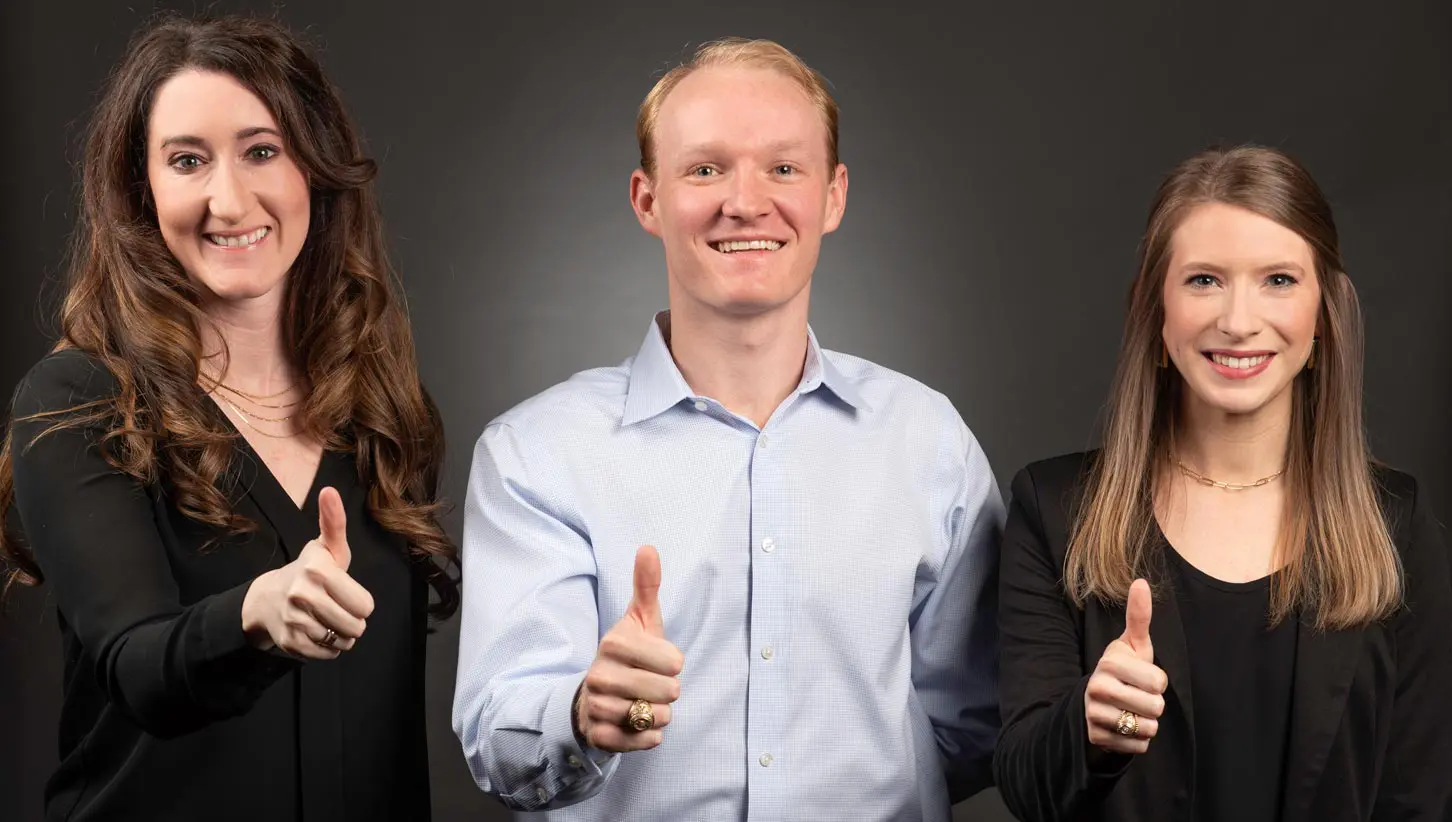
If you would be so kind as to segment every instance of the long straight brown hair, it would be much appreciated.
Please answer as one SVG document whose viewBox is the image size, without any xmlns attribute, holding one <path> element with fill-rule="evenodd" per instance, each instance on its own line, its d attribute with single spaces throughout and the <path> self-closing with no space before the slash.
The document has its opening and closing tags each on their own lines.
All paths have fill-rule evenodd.
<svg viewBox="0 0 1452 822">
<path fill-rule="evenodd" d="M 1295 377 L 1286 468 L 1286 504 L 1275 550 L 1282 571 L 1272 576 L 1270 618 L 1274 624 L 1298 612 L 1320 628 L 1333 629 L 1365 624 L 1388 615 L 1402 600 L 1401 566 L 1379 502 L 1362 420 L 1363 329 L 1357 296 L 1343 265 L 1331 207 L 1308 171 L 1282 152 L 1258 146 L 1206 150 L 1179 165 L 1160 186 L 1141 246 L 1110 400 L 1101 453 L 1091 469 L 1066 556 L 1064 578 L 1067 591 L 1081 608 L 1090 597 L 1109 604 L 1124 603 L 1133 579 L 1151 575 L 1154 564 L 1154 502 L 1171 475 L 1174 434 L 1183 381 L 1175 367 L 1158 368 L 1165 317 L 1163 294 L 1174 232 L 1194 207 L 1220 202 L 1251 211 L 1299 234 L 1312 248 L 1322 296 L 1314 366 Z"/>
<path fill-rule="evenodd" d="M 169 479 L 178 509 L 193 519 L 237 534 L 256 527 L 232 511 L 220 483 L 235 461 L 237 440 L 198 383 L 203 352 L 199 330 L 210 321 L 200 308 L 199 292 L 163 242 L 147 179 L 145 142 L 150 109 L 160 86 L 185 69 L 227 74 L 256 94 L 280 124 L 286 148 L 310 180 L 310 232 L 287 278 L 282 322 L 287 347 L 312 389 L 299 411 L 302 430 L 322 441 L 327 450 L 353 454 L 372 517 L 386 529 L 405 538 L 436 596 L 431 611 L 439 618 L 454 613 L 459 603 L 457 579 L 447 571 L 457 552 L 439 525 L 436 491 L 443 446 L 441 419 L 419 380 L 412 335 L 397 276 L 388 263 L 380 215 L 371 184 L 377 167 L 366 157 L 339 95 L 312 54 L 283 26 L 270 20 L 238 17 L 195 20 L 162 17 L 137 35 L 105 87 L 90 123 L 81 170 L 81 209 L 69 258 L 58 348 L 75 348 L 94 356 L 114 375 L 118 388 L 114 398 L 54 414 L 55 428 L 96 423 L 108 429 L 105 452 L 116 467 L 146 485 Z M 39 585 L 43 575 L 21 534 L 0 531 L 0 554 L 10 567 L 10 580 Z M 13 454 L 12 425 L 0 450 L 0 522 L 13 505 Z"/>
</svg>

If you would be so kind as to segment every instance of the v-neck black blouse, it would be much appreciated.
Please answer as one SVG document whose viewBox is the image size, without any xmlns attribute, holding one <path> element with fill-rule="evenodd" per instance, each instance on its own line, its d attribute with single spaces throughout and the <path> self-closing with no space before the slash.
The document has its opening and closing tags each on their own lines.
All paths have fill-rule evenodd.
<svg viewBox="0 0 1452 822">
<path fill-rule="evenodd" d="M 19 524 L 57 602 L 65 662 L 58 768 L 46 785 L 46 820 L 299 820 L 424 820 L 429 813 L 423 685 L 427 590 L 421 568 L 407 557 L 403 540 L 372 521 L 351 455 L 325 452 L 302 509 L 297 506 L 240 435 L 238 457 L 223 487 L 237 512 L 256 523 L 256 531 L 217 542 L 222 532 L 189 519 L 176 508 L 168 480 L 145 487 L 110 466 L 101 453 L 102 426 L 61 429 L 32 442 L 50 423 L 35 420 L 15 423 L 12 450 Z M 304 662 L 248 646 L 241 627 L 241 605 L 252 579 L 291 561 L 318 532 L 317 492 L 328 485 L 338 489 L 344 503 L 352 559 L 349 572 L 376 601 L 363 638 L 336 660 Z M 21 382 L 13 408 L 14 417 L 64 410 L 115 394 L 115 380 L 97 360 L 79 351 L 65 351 L 47 356 Z"/>
</svg>

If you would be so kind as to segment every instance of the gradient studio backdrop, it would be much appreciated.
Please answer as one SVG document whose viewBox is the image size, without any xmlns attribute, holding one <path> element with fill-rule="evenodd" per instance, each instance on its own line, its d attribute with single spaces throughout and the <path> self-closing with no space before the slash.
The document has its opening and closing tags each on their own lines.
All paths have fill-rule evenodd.
<svg viewBox="0 0 1452 822">
<path fill-rule="evenodd" d="M 666 291 L 659 243 L 639 229 L 628 206 L 627 179 L 636 162 L 635 108 L 661 70 L 704 39 L 731 34 L 777 38 L 830 78 L 842 108 L 842 154 L 853 181 L 843 227 L 826 241 L 816 278 L 812 321 L 823 343 L 914 375 L 949 395 L 983 444 L 1003 484 L 1028 460 L 1091 445 L 1117 345 L 1138 236 L 1157 180 L 1177 161 L 1209 143 L 1255 140 L 1286 148 L 1307 164 L 1331 196 L 1368 323 L 1366 401 L 1371 439 L 1380 457 L 1420 478 L 1444 522 L 1452 510 L 1452 128 L 1452 5 L 1432 0 L 1335 11 L 1325 3 L 1114 4 L 1114 9 L 981 2 L 944 10 L 910 2 L 874 3 L 858 11 L 833 2 L 440 3 L 375 1 L 209 2 L 0 1 L 0 146 L 4 160 L 0 284 L 0 394 L 5 398 L 54 337 L 46 309 L 75 207 L 73 164 L 93 97 L 133 29 L 156 8 L 272 13 L 314 38 L 382 168 L 379 184 L 395 261 L 405 279 L 424 377 L 443 411 L 450 441 L 445 492 L 461 502 L 472 444 L 490 417 L 582 368 L 616 363 L 633 352 Z M 61 679 L 57 621 L 44 589 L 15 595 L 0 627 L 0 817 L 17 822 L 39 819 L 42 783 L 54 765 Z M 473 786 L 449 725 L 458 620 L 430 639 L 428 709 L 435 819 L 491 822 L 508 816 Z M 991 792 L 957 807 L 958 819 L 1008 819 Z"/>
</svg>

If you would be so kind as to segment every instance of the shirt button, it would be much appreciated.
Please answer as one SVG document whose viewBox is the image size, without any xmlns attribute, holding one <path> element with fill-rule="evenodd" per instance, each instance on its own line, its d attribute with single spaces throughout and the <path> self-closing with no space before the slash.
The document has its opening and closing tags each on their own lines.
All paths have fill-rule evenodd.
<svg viewBox="0 0 1452 822">
<path fill-rule="evenodd" d="M 543 787 L 537 787 L 536 792 L 539 801 L 542 803 L 547 801 L 549 797 L 547 790 Z"/>
<path fill-rule="evenodd" d="M 768 436 L 764 434 L 761 434 L 758 439 L 758 443 L 757 444 L 760 449 L 767 449 L 769 442 Z"/>
<path fill-rule="evenodd" d="M 580 758 L 575 755 L 570 755 L 568 758 L 569 765 L 574 768 L 581 768 L 583 764 Z"/>
<path fill-rule="evenodd" d="M 774 541 L 772 538 L 768 537 L 762 540 L 761 547 L 764 552 L 769 553 L 773 552 L 776 546 Z"/>
<path fill-rule="evenodd" d="M 759 761 L 762 767 L 769 767 L 773 761 L 773 756 L 769 753 L 765 753 L 760 756 Z"/>
<path fill-rule="evenodd" d="M 774 655 L 774 650 L 772 646 L 768 645 L 762 648 L 760 652 L 761 656 L 764 660 L 771 660 Z"/>
<path fill-rule="evenodd" d="M 699 400 L 694 401 L 694 406 L 697 411 L 706 411 L 708 407 L 706 402 Z"/>
</svg>

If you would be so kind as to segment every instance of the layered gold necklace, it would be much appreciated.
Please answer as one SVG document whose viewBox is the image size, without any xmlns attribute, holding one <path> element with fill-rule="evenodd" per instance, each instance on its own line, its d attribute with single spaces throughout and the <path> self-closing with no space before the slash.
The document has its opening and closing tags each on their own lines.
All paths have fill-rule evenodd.
<svg viewBox="0 0 1452 822">
<path fill-rule="evenodd" d="M 276 424 L 286 423 L 293 418 L 293 414 L 276 417 L 266 416 L 256 412 L 245 411 L 224 394 L 218 393 L 215 389 L 220 389 L 258 407 L 271 410 L 285 410 L 301 404 L 301 398 L 287 403 L 273 403 L 267 402 L 283 396 L 293 390 L 294 386 L 289 386 L 273 394 L 267 395 L 258 395 L 249 393 L 228 385 L 219 380 L 214 380 L 213 390 L 208 392 L 229 407 L 246 426 L 260 435 L 274 439 L 289 439 L 297 435 L 297 431 L 281 434 L 268 431 L 258 426 L 254 421 Z"/>
</svg>

